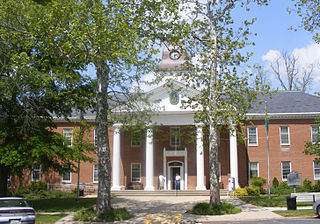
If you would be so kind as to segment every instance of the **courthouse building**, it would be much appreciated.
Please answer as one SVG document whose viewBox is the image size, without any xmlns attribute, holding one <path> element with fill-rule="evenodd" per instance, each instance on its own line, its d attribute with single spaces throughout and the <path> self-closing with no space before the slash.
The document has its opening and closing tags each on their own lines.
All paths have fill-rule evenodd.
<svg viewBox="0 0 320 224">
<path fill-rule="evenodd" d="M 151 118 L 157 127 L 147 129 L 142 138 L 133 138 L 130 132 L 124 131 L 121 124 L 114 124 L 113 128 L 109 130 L 112 167 L 112 190 L 138 189 L 150 191 L 159 189 L 159 175 L 163 175 L 166 179 L 164 190 L 174 189 L 174 179 L 176 174 L 181 176 L 181 190 L 204 190 L 209 188 L 209 167 L 208 138 L 203 124 L 195 122 L 194 116 L 195 110 L 181 108 L 181 102 L 186 96 L 197 94 L 198 90 L 186 86 L 178 81 L 171 81 L 174 88 L 170 88 L 164 83 L 152 87 L 148 92 L 160 110 Z M 300 173 L 303 180 L 308 179 L 313 182 L 320 179 L 320 163 L 315 162 L 315 156 L 304 155 L 305 141 L 316 141 L 319 131 L 315 120 L 320 114 L 320 98 L 306 93 L 291 91 L 279 91 L 270 99 L 262 95 L 263 101 L 267 101 L 267 108 L 270 121 L 269 130 L 270 178 L 276 177 L 280 182 L 286 181 L 288 173 L 294 171 Z M 252 116 L 252 121 L 246 123 L 244 127 L 233 127 L 229 129 L 224 128 L 219 134 L 219 179 L 221 188 L 227 188 L 228 178 L 233 176 L 236 186 L 246 186 L 253 175 L 267 178 L 267 136 L 265 124 L 265 104 L 248 111 L 247 116 Z M 52 189 L 70 189 L 76 187 L 77 181 L 77 173 L 69 173 L 64 175 L 41 173 L 41 165 L 35 165 L 29 178 L 29 182 L 42 180 L 47 182 Z M 81 162 L 80 184 L 93 189 L 97 188 L 98 174 L 97 164 Z M 171 52 L 165 50 L 158 70 L 165 71 L 179 67 L 184 59 L 175 51 Z M 72 133 L 75 128 L 74 124 L 56 118 L 57 131 L 72 140 Z M 241 128 L 247 138 L 245 142 L 240 142 L 235 133 L 236 128 Z M 84 116 L 90 122 L 95 123 L 95 113 Z M 91 135 L 94 142 L 94 130 Z M 96 159 L 96 155 L 91 155 Z"/>
</svg>

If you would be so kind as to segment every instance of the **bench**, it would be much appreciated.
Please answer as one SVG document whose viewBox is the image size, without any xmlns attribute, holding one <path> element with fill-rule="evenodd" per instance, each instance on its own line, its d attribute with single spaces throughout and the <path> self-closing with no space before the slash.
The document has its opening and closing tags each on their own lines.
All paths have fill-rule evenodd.
<svg viewBox="0 0 320 224">
<path fill-rule="evenodd" d="M 320 192 L 306 192 L 304 193 L 291 193 L 291 197 L 296 197 L 296 202 L 314 202 L 316 200 L 320 199 Z"/>
</svg>

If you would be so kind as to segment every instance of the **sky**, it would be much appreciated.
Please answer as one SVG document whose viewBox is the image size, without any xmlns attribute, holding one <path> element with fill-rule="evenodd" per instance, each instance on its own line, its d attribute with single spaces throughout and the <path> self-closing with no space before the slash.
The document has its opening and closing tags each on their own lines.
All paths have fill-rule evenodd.
<svg viewBox="0 0 320 224">
<path fill-rule="evenodd" d="M 292 0 L 271 0 L 268 6 L 252 6 L 250 12 L 236 14 L 235 18 L 240 20 L 244 18 L 249 18 L 256 17 L 257 21 L 252 25 L 250 30 L 258 36 L 251 36 L 250 41 L 254 41 L 255 45 L 246 49 L 249 51 L 254 53 L 250 60 L 250 64 L 255 64 L 257 63 L 263 66 L 267 73 L 268 78 L 273 88 L 279 88 L 280 86 L 274 75 L 273 75 L 269 66 L 272 61 L 280 54 L 284 51 L 293 53 L 298 58 L 300 70 L 303 66 L 307 66 L 311 63 L 315 65 L 314 76 L 312 86 L 307 92 L 312 94 L 315 92 L 320 92 L 320 46 L 313 41 L 312 34 L 300 28 L 297 31 L 289 30 L 289 27 L 299 28 L 301 20 L 295 13 L 290 14 L 286 11 L 288 7 L 294 8 Z M 94 77 L 95 72 L 93 68 L 89 68 L 88 73 Z"/>
</svg>

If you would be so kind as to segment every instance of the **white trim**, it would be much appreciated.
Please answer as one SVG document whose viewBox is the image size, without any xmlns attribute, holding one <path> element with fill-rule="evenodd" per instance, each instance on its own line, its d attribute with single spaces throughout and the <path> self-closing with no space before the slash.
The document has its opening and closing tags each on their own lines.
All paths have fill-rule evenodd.
<svg viewBox="0 0 320 224">
<path fill-rule="evenodd" d="M 131 169 L 131 179 L 130 177 L 131 182 L 141 182 L 141 163 L 131 163 L 131 167 L 130 165 Z M 132 174 L 133 169 L 133 165 L 139 165 L 139 180 L 133 180 L 133 172 Z"/>
<path fill-rule="evenodd" d="M 313 161 L 313 170 L 314 176 L 314 180 L 320 180 L 320 174 L 318 178 L 316 178 L 315 171 L 315 165 L 316 161 Z M 320 162 L 318 162 L 319 164 L 320 166 Z M 316 169 L 320 169 L 320 167 L 318 168 Z"/>
<path fill-rule="evenodd" d="M 31 182 L 36 182 L 41 181 L 41 164 L 37 163 L 33 165 L 31 169 Z M 34 179 L 33 175 L 33 171 L 35 170 L 39 171 L 39 179 Z M 34 165 L 39 165 L 39 169 L 34 169 Z"/>
<path fill-rule="evenodd" d="M 247 143 L 248 141 L 248 146 L 258 146 L 258 128 L 253 126 L 249 126 L 251 127 L 247 127 L 248 136 L 248 140 Z M 249 142 L 250 138 L 250 130 L 249 132 L 250 128 L 253 129 L 254 127 L 255 131 L 255 139 L 256 143 L 251 143 Z"/>
<path fill-rule="evenodd" d="M 98 175 L 99 169 L 98 168 L 98 164 L 93 164 L 93 170 L 92 179 L 93 183 L 98 183 L 99 178 Z M 96 181 L 94 180 L 95 174 L 95 167 L 97 167 L 97 180 Z"/>
<path fill-rule="evenodd" d="M 61 175 L 61 179 L 62 183 L 71 183 L 72 181 L 72 172 L 68 171 L 70 172 L 67 172 L 65 173 L 69 173 L 70 179 L 68 180 L 64 180 L 64 174 Z"/>
<path fill-rule="evenodd" d="M 279 126 L 279 131 L 280 141 L 280 145 L 286 145 L 286 146 L 290 145 L 290 127 L 288 126 Z M 282 127 L 287 127 L 288 129 L 288 134 L 287 132 L 288 138 L 288 143 L 282 143 L 281 133 L 282 135 L 281 130 Z"/>
<path fill-rule="evenodd" d="M 318 130 L 318 136 L 319 134 L 319 125 L 311 125 L 311 140 L 312 144 L 314 144 L 318 141 L 313 141 L 313 128 L 317 128 Z"/>
<path fill-rule="evenodd" d="M 287 179 L 285 178 L 283 178 L 283 163 L 289 163 L 290 165 L 290 170 L 288 174 L 292 171 L 292 165 L 291 161 L 281 161 L 281 177 L 282 181 L 287 181 Z"/>
<path fill-rule="evenodd" d="M 260 174 L 259 173 L 259 162 L 249 162 L 248 167 L 249 165 L 248 174 L 249 179 L 248 177 L 249 181 L 251 179 L 251 175 L 250 174 L 251 168 L 250 164 L 255 164 L 253 163 L 257 164 L 257 174 L 258 178 Z"/>
</svg>

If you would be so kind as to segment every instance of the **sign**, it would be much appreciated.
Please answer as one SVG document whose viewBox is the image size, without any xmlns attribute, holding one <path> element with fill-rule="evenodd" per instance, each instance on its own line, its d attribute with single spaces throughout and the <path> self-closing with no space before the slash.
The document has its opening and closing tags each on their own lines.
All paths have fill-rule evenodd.
<svg viewBox="0 0 320 224">
<path fill-rule="evenodd" d="M 289 186 L 300 186 L 301 184 L 301 174 L 294 172 L 290 172 L 292 173 L 288 174 L 287 178 L 287 182 Z"/>
<path fill-rule="evenodd" d="M 172 94 L 171 92 L 169 96 L 170 102 L 172 105 L 177 105 L 179 102 L 179 97 L 178 93 L 174 92 Z"/>
</svg>

